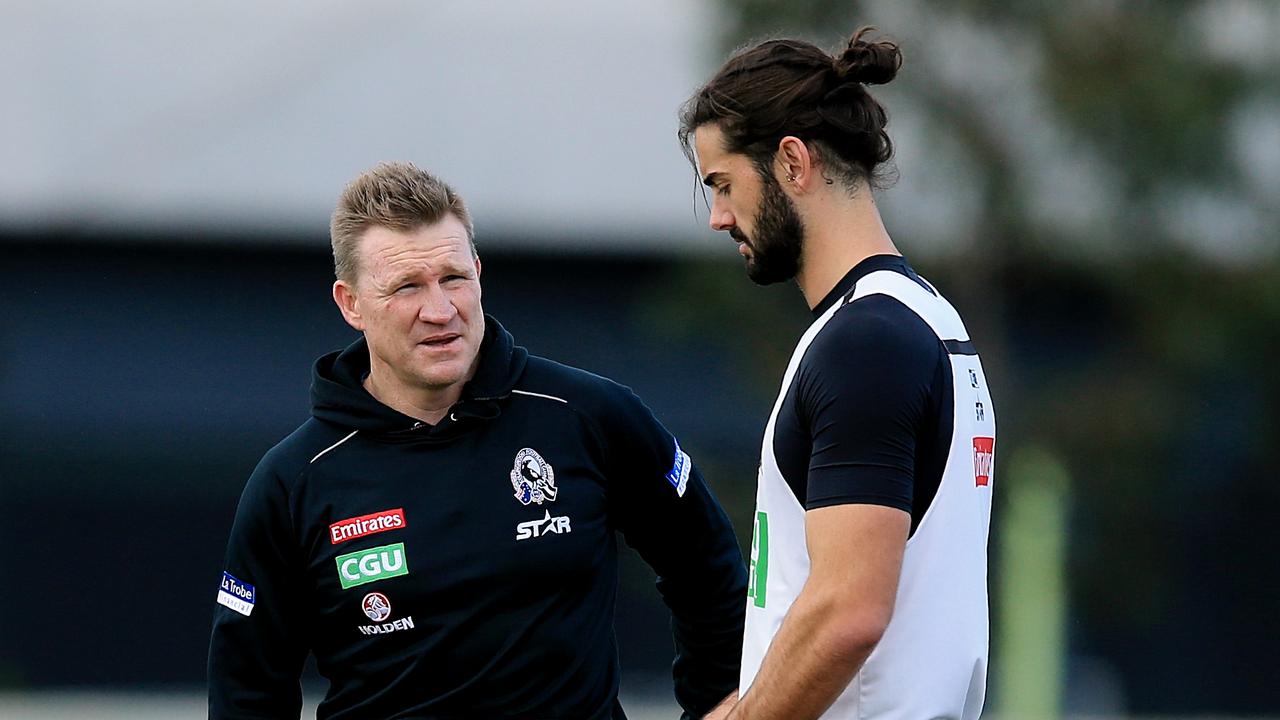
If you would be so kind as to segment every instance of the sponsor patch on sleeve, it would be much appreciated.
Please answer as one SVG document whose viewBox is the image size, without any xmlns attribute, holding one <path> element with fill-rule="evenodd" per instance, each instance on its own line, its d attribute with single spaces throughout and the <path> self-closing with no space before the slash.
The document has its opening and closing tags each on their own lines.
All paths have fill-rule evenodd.
<svg viewBox="0 0 1280 720">
<path fill-rule="evenodd" d="M 250 616 L 255 604 L 256 596 L 256 590 L 254 586 L 238 579 L 224 571 L 222 577 L 217 598 L 217 602 L 245 616 Z"/>
<path fill-rule="evenodd" d="M 683 497 L 686 490 L 691 467 L 691 459 L 680 447 L 677 440 L 676 442 L 672 468 L 666 473 L 665 477 L 676 490 L 678 497 Z"/>
</svg>

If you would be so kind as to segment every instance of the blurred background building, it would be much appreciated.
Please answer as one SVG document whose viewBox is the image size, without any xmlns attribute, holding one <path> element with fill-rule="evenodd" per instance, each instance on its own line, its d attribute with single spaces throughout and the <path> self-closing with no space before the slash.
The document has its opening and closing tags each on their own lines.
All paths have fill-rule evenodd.
<svg viewBox="0 0 1280 720">
<path fill-rule="evenodd" d="M 691 450 L 747 542 L 760 435 L 786 360 L 809 316 L 794 287 L 752 287 L 728 239 L 710 232 L 696 177 L 677 147 L 675 109 L 736 45 L 771 35 L 799 35 L 833 48 L 864 23 L 902 42 L 907 61 L 897 81 L 874 91 L 889 108 L 900 181 L 881 200 L 894 240 L 964 314 L 991 376 L 1001 424 L 992 543 L 993 659 L 989 708 L 1004 715 L 1280 715 L 1280 560 L 1280 372 L 1280 4 L 1272 0 L 925 1 L 671 0 L 621 4 L 573 0 L 445 2 L 116 3 L 0 2 L 0 257 L 5 312 L 0 315 L 0 566 L 7 580 L 0 615 L 0 713 L 81 690 L 199 694 L 223 548 L 239 491 L 260 455 L 307 417 L 311 360 L 354 339 L 329 300 L 328 214 L 343 183 L 380 160 L 411 160 L 451 181 L 471 203 L 484 264 L 485 305 L 531 350 L 632 385 Z M 629 697 L 668 698 L 666 617 L 644 565 L 627 559 L 618 625 Z"/>
</svg>

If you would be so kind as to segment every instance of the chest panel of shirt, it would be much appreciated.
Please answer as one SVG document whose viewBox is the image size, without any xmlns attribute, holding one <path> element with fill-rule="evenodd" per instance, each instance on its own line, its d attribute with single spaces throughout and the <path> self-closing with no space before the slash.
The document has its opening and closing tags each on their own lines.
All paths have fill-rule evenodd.
<svg viewBox="0 0 1280 720">
<path fill-rule="evenodd" d="M 919 334 L 923 345 L 937 347 L 938 367 L 931 378 L 922 378 L 920 391 L 927 393 L 930 399 L 915 438 L 913 490 L 911 501 L 912 533 L 928 508 L 940 483 L 950 449 L 952 432 L 953 382 L 947 355 L 931 329 L 914 312 L 891 297 L 880 295 L 865 298 L 840 308 L 820 333 L 837 333 L 841 331 L 840 324 L 854 319 L 844 313 L 857 313 L 874 304 L 878 312 L 890 312 L 897 322 Z M 814 452 L 813 428 L 809 427 L 810 408 L 804 407 L 803 391 L 808 374 L 817 370 L 816 364 L 823 363 L 822 372 L 876 373 L 880 364 L 897 362 L 891 357 L 869 356 L 832 358 L 815 356 L 816 343 L 810 343 L 782 399 L 774 429 L 772 445 L 779 472 L 802 508 L 807 506 L 810 463 Z M 832 402 L 859 404 L 859 398 L 833 398 Z M 880 502 L 869 497 L 857 501 Z"/>
<path fill-rule="evenodd" d="M 463 666 L 502 652 L 515 631 L 537 632 L 532 619 L 558 605 L 577 606 L 586 596 L 611 590 L 616 572 L 616 543 L 607 517 L 607 493 L 594 438 L 576 414 L 559 403 L 510 402 L 501 416 L 447 443 L 405 441 L 390 443 L 356 437 L 327 463 L 315 467 L 295 494 L 307 580 L 317 601 L 316 655 L 329 655 L 331 662 L 363 662 L 385 651 L 387 643 L 418 647 L 437 657 L 466 642 L 468 657 L 454 657 L 460 677 L 475 670 Z M 339 557 L 400 544 L 405 572 L 344 586 Z M 334 543 L 328 532 L 332 523 L 402 507 L 405 526 Z M 366 636 L 360 626 L 377 625 L 365 612 L 366 597 L 375 592 L 386 597 L 392 609 L 386 623 L 412 617 L 413 629 Z M 549 479 L 541 488 L 553 488 L 555 496 L 521 502 L 513 485 L 512 472 L 524 480 L 517 458 Z M 572 653 L 576 638 L 567 637 L 555 641 L 537 640 L 548 658 Z M 477 622 L 482 618 L 508 618 L 508 623 Z M 376 563 L 348 567 L 357 574 Z"/>
</svg>

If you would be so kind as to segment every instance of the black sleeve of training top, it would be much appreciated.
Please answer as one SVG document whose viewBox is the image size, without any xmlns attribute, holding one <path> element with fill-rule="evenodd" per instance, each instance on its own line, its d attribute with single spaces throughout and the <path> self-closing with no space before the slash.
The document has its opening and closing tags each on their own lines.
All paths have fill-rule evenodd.
<svg viewBox="0 0 1280 720">
<path fill-rule="evenodd" d="M 885 505 L 912 513 L 915 464 L 920 433 L 936 410 L 939 373 L 947 369 L 945 350 L 935 334 L 921 318 L 894 298 L 872 294 L 838 310 L 806 351 L 800 370 L 796 409 L 812 440 L 805 509 L 857 503 Z"/>
<path fill-rule="evenodd" d="M 251 476 L 240 499 L 227 548 L 225 572 L 239 582 L 242 600 L 246 586 L 252 586 L 252 602 L 248 615 L 219 603 L 216 607 L 208 658 L 209 719 L 219 720 L 299 718 L 302 702 L 300 679 L 307 650 L 301 625 L 304 612 L 298 597 L 301 573 L 291 532 L 292 526 L 286 491 L 272 463 L 270 452 Z M 219 591 L 228 583 L 224 574 Z"/>
<path fill-rule="evenodd" d="M 673 669 L 675 695 L 687 718 L 701 717 L 738 686 L 745 613 L 746 569 L 731 523 L 697 469 L 673 437 L 632 392 L 624 390 L 600 419 L 610 484 L 610 514 L 625 539 L 656 572 L 658 590 L 671 611 L 676 653 Z"/>
</svg>

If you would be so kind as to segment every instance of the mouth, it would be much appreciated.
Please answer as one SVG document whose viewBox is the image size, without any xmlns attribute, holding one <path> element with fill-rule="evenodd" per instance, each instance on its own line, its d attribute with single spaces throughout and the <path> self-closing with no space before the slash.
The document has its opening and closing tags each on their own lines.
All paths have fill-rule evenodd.
<svg viewBox="0 0 1280 720">
<path fill-rule="evenodd" d="M 462 335 L 455 333 L 445 333 L 431 336 L 419 342 L 418 345 L 431 349 L 448 349 L 460 342 Z"/>
</svg>

